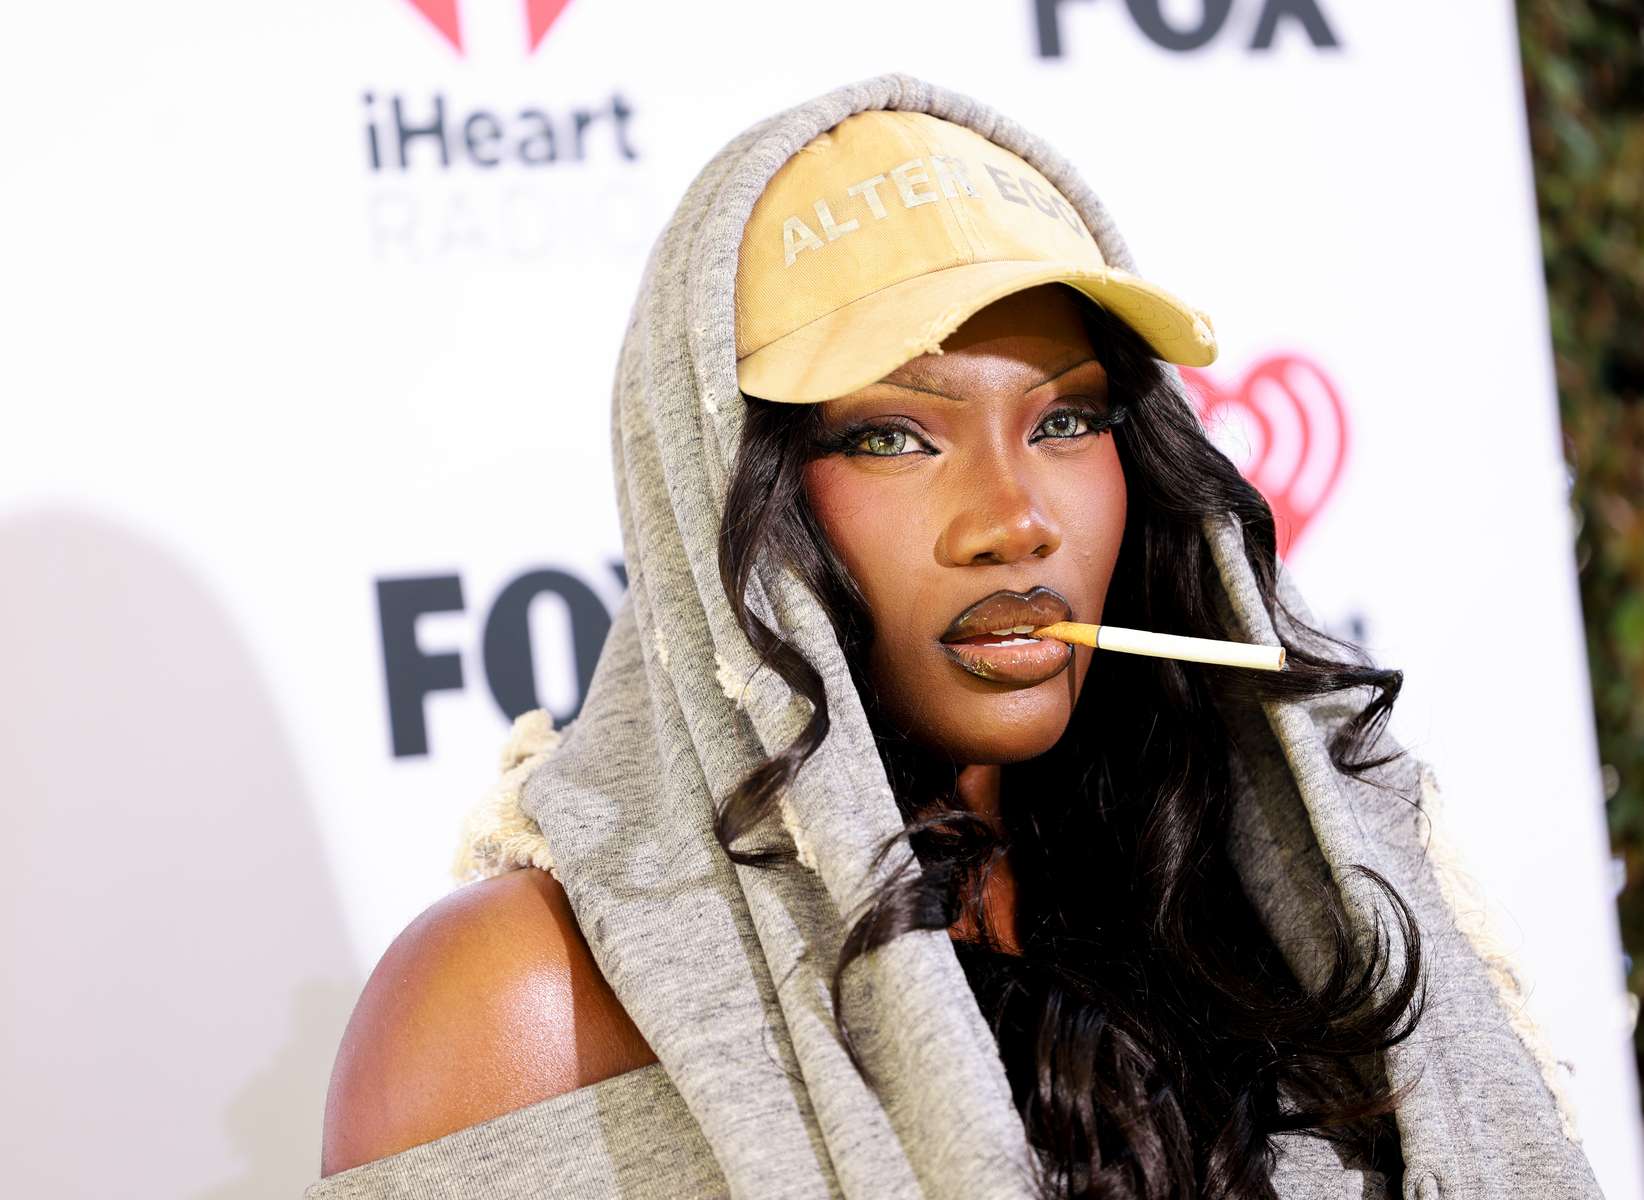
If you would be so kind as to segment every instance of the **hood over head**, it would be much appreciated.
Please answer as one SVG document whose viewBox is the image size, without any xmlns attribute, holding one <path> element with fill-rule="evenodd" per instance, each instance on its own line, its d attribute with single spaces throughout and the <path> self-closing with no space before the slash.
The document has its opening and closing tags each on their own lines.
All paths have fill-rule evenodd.
<svg viewBox="0 0 1644 1200">
<path fill-rule="evenodd" d="M 762 761 L 791 745 L 810 710 L 760 658 L 737 624 L 721 585 L 717 536 L 743 419 L 734 302 L 743 231 L 766 184 L 800 147 L 854 113 L 876 108 L 928 113 L 966 127 L 1030 162 L 1076 209 L 1109 266 L 1133 273 L 1137 267 L 1109 212 L 1065 157 L 1007 117 L 966 96 L 896 72 L 844 86 L 761 121 L 726 144 L 697 175 L 652 250 L 626 332 L 614 393 L 612 441 L 628 583 L 578 718 L 554 732 L 541 709 L 517 719 L 501 785 L 471 823 L 458 870 L 470 878 L 530 863 L 560 879 L 599 967 L 701 1127 L 733 1195 L 754 1197 L 1029 1196 L 1029 1150 L 996 1045 L 945 931 L 907 933 L 851 964 L 842 1003 L 881 1090 L 871 1090 L 848 1060 L 831 1016 L 833 968 L 851 915 L 911 856 L 905 841 L 877 864 L 874 853 L 903 827 L 868 721 L 827 612 L 792 574 L 764 562 L 750 581 L 750 609 L 806 656 L 824 677 L 832 727 L 781 803 L 782 824 L 803 866 L 764 871 L 732 863 L 713 836 L 714 805 Z M 1322 914 L 1309 886 L 1340 887 L 1362 939 L 1378 926 L 1373 892 L 1348 867 L 1364 863 L 1389 879 L 1413 908 L 1420 925 L 1430 1003 L 1414 1035 L 1385 1054 L 1391 1083 L 1414 1083 L 1397 1114 L 1408 1198 L 1599 1194 L 1558 1093 L 1557 1067 L 1529 1023 L 1511 965 L 1489 938 L 1438 840 L 1436 785 L 1426 764 L 1404 754 L 1358 781 L 1334 769 L 1325 746 L 1363 698 L 1341 694 L 1305 702 L 1275 701 L 1225 712 L 1240 752 L 1230 853 L 1252 902 L 1303 983 L 1316 983 L 1325 965 Z M 1274 615 L 1263 606 L 1238 519 L 1230 513 L 1203 526 L 1225 593 L 1217 598 L 1229 639 L 1277 645 Z M 1280 594 L 1300 618 L 1313 620 L 1292 579 L 1280 569 Z M 1383 731 L 1368 756 L 1398 749 Z"/>
</svg>

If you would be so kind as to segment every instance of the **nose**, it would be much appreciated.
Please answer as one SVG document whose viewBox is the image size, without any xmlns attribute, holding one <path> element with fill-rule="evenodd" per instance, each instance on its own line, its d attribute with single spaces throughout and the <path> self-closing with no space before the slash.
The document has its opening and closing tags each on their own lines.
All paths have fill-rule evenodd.
<svg viewBox="0 0 1644 1200">
<path fill-rule="evenodd" d="M 954 512 L 944 529 L 937 556 L 947 565 L 1008 564 L 1029 556 L 1046 557 L 1059 548 L 1062 538 L 1059 526 L 1036 495 L 1030 479 L 1023 476 L 1021 464 L 1005 459 L 986 469 L 986 474 L 972 477 L 954 501 Z"/>
</svg>

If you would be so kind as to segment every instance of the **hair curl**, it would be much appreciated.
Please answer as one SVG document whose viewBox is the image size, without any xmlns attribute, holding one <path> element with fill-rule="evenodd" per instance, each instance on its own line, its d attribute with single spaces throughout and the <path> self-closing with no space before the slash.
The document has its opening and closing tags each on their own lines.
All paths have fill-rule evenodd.
<svg viewBox="0 0 1644 1200">
<path fill-rule="evenodd" d="M 1038 1163 L 1042 1197 L 1273 1197 L 1274 1134 L 1298 1131 L 1337 1142 L 1348 1160 L 1386 1172 L 1397 1193 L 1401 1159 L 1380 1052 L 1410 1036 L 1426 1004 L 1415 915 L 1389 882 L 1359 866 L 1389 903 L 1406 955 L 1384 1000 L 1375 998 L 1392 968 L 1391 937 L 1379 916 L 1372 946 L 1356 946 L 1338 889 L 1324 882 L 1316 893 L 1334 938 L 1328 977 L 1313 990 L 1299 983 L 1247 899 L 1225 848 L 1234 794 L 1231 763 L 1238 750 L 1220 707 L 1368 688 L 1375 695 L 1335 732 L 1328 749 L 1336 768 L 1357 778 L 1394 758 L 1349 759 L 1377 739 L 1402 685 L 1401 671 L 1377 668 L 1355 646 L 1302 623 L 1277 596 L 1274 523 L 1269 504 L 1209 440 L 1182 389 L 1129 325 L 1080 297 L 1091 342 L 1127 419 L 1111 428 L 1128 485 L 1127 523 L 1102 617 L 1116 625 L 1226 638 L 1213 601 L 1223 588 L 1201 528 L 1207 513 L 1236 513 L 1264 606 L 1348 654 L 1327 658 L 1284 637 L 1288 670 L 1271 674 L 1117 653 L 1103 661 L 1103 686 L 1084 688 L 1063 738 L 1038 758 L 1002 768 L 1000 831 L 955 801 L 958 766 L 920 749 L 884 721 L 864 664 L 875 631 L 869 607 L 808 506 L 802 483 L 823 406 L 777 404 L 750 397 L 718 542 L 721 579 L 738 623 L 764 661 L 812 705 L 808 723 L 794 742 L 756 767 L 716 809 L 715 835 L 734 861 L 767 868 L 791 864 L 791 850 L 741 847 L 830 730 L 823 679 L 805 657 L 750 612 L 745 597 L 754 562 L 767 553 L 794 569 L 827 610 L 869 717 L 906 828 L 879 853 L 906 837 L 921 869 L 893 877 L 852 922 L 834 970 L 834 1015 L 850 1059 L 871 1083 L 840 1005 L 842 975 L 852 960 L 907 931 L 949 929 L 966 913 L 977 937 L 954 945 L 995 1038 Z M 1019 955 L 1001 949 L 981 911 L 988 877 L 1006 855 L 1015 878 Z"/>
</svg>

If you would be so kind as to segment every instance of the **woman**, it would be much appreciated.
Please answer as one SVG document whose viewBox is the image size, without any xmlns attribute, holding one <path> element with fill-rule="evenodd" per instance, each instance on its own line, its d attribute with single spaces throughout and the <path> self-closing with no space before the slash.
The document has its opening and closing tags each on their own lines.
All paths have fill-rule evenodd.
<svg viewBox="0 0 1644 1200">
<path fill-rule="evenodd" d="M 480 879 L 422 915 L 383 957 L 344 1036 L 328 1106 L 323 1178 L 307 1195 L 1387 1196 L 1599 1195 L 1506 961 L 1456 915 L 1460 877 L 1430 855 L 1437 787 L 1384 730 L 1401 679 L 1321 634 L 1276 557 L 1269 508 L 1204 436 L 1169 363 L 1204 365 L 1216 351 L 1206 316 L 1140 278 L 1109 215 L 1064 159 L 1002 116 L 968 98 L 896 73 L 842 88 L 757 125 L 722 149 L 693 184 L 648 264 L 619 367 L 613 442 L 629 583 L 580 716 L 561 735 L 540 711 L 518 719 L 498 789 L 476 814 L 459 869 Z M 1088 650 L 1023 634 L 1064 618 L 1286 647 L 1288 670 L 1271 673 Z"/>
</svg>

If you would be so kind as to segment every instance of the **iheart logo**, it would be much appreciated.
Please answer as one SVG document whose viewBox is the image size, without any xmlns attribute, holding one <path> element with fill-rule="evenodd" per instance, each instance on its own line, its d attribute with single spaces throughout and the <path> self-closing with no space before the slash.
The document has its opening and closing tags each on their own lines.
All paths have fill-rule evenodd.
<svg viewBox="0 0 1644 1200">
<path fill-rule="evenodd" d="M 464 53 L 459 20 L 458 0 L 408 0 L 411 4 L 434 26 L 459 54 Z M 527 54 L 534 53 L 569 0 L 523 0 L 527 43 Z"/>
<path fill-rule="evenodd" d="M 1277 550 L 1281 559 L 1293 552 L 1314 517 L 1324 508 L 1341 477 L 1350 443 L 1346 410 L 1333 383 L 1318 365 L 1298 355 L 1274 355 L 1250 368 L 1236 387 L 1224 387 L 1200 370 L 1184 366 L 1177 368 L 1197 401 L 1199 415 L 1208 435 L 1268 501 L 1274 513 Z"/>
</svg>

